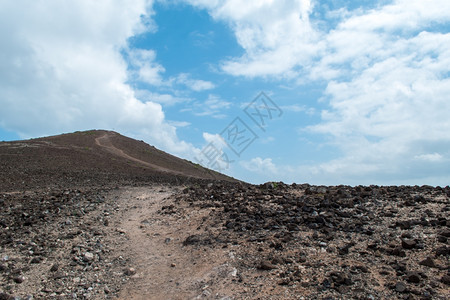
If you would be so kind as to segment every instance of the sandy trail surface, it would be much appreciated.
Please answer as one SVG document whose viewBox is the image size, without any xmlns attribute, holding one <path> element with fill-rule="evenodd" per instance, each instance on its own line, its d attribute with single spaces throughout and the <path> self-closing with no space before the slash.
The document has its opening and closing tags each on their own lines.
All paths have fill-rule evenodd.
<svg viewBox="0 0 450 300">
<path fill-rule="evenodd" d="M 208 298 L 227 299 L 225 292 L 225 284 L 236 276 L 236 269 L 229 265 L 230 255 L 229 251 L 220 248 L 184 246 L 183 242 L 192 234 L 199 234 L 198 228 L 207 211 L 190 211 L 189 215 L 182 215 L 183 209 L 177 208 L 177 212 L 173 211 L 174 194 L 178 188 L 156 186 L 150 187 L 128 188 L 120 191 L 120 210 L 113 221 L 117 231 L 121 234 L 119 243 L 120 247 L 115 253 L 130 260 L 134 270 L 130 270 L 131 277 L 119 295 L 119 299 L 193 299 Z"/>
</svg>

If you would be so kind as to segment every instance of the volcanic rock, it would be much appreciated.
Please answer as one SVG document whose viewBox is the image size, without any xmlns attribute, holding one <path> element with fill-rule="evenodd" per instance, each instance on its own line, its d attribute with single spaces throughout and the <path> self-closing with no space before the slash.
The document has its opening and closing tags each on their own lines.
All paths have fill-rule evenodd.
<svg viewBox="0 0 450 300">
<path fill-rule="evenodd" d="M 425 266 L 433 268 L 436 268 L 436 265 L 434 261 L 431 257 L 427 257 L 427 258 L 419 262 L 419 264 Z"/>
<path fill-rule="evenodd" d="M 416 242 L 413 240 L 402 240 L 402 247 L 405 249 L 412 249 L 416 246 Z"/>
<path fill-rule="evenodd" d="M 406 278 L 408 282 L 413 283 L 420 283 L 421 279 L 420 275 L 419 274 L 415 272 L 412 272 L 406 276 L 408 277 Z"/>
</svg>

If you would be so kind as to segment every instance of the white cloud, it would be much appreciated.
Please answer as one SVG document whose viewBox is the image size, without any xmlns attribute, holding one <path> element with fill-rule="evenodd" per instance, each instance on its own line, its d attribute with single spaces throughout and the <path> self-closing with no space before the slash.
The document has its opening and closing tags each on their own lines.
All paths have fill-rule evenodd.
<svg viewBox="0 0 450 300">
<path fill-rule="evenodd" d="M 376 30 L 387 31 L 395 31 L 399 29 L 405 32 L 419 29 L 431 23 L 438 22 L 447 21 L 449 16 L 450 4 L 447 0 L 442 0 L 424 1 L 418 0 L 395 0 L 391 4 L 383 6 L 381 9 L 374 9 L 359 16 L 353 16 L 339 26 L 344 29 L 358 29 L 361 31 L 372 31 Z"/>
<path fill-rule="evenodd" d="M 56 1 L 19 1 L 0 1 L 0 37 L 2 41 L 0 48 L 0 94 L 1 108 L 0 112 L 1 126 L 19 133 L 23 138 L 86 129 L 99 128 L 114 129 L 141 139 L 175 153 L 185 153 L 192 152 L 192 146 L 184 142 L 178 140 L 175 127 L 167 124 L 161 105 L 150 101 L 140 102 L 132 88 L 126 83 L 128 79 L 127 66 L 120 51 L 127 48 L 127 39 L 134 35 L 155 28 L 149 27 L 152 1 L 135 1 L 132 6 L 128 1 Z M 154 84 L 159 82 L 158 72 L 162 71 L 161 66 L 142 64 L 139 73 L 140 78 Z M 151 64 L 154 58 L 154 52 L 146 50 L 135 50 L 130 53 L 140 59 L 146 58 Z"/>
<path fill-rule="evenodd" d="M 190 122 L 182 121 L 168 121 L 169 124 L 173 126 L 178 128 L 179 127 L 187 127 L 191 125 L 191 123 Z"/>
<path fill-rule="evenodd" d="M 163 66 L 156 62 L 156 53 L 154 50 L 140 49 L 128 49 L 127 52 L 129 62 L 132 68 L 129 72 L 131 77 L 135 80 L 159 87 L 167 87 L 171 88 L 175 84 L 182 85 L 193 91 L 199 92 L 216 88 L 212 82 L 198 79 L 192 79 L 189 73 L 180 73 L 177 77 L 172 77 L 166 80 L 163 79 L 163 74 L 166 70 Z"/>
<path fill-rule="evenodd" d="M 192 90 L 197 91 L 201 91 L 213 89 L 215 86 L 214 84 L 208 81 L 200 80 L 193 80 L 190 86 Z"/>
<path fill-rule="evenodd" d="M 213 89 L 215 88 L 215 86 L 212 82 L 208 81 L 201 80 L 195 79 L 190 78 L 189 74 L 183 73 L 182 73 L 177 76 L 175 80 L 178 84 L 182 84 L 194 91 L 199 92 L 199 91 L 203 91 Z"/>
<path fill-rule="evenodd" d="M 260 143 L 265 144 L 269 144 L 274 142 L 275 140 L 275 138 L 271 136 L 267 136 L 269 137 L 261 138 L 260 139 Z"/>
<path fill-rule="evenodd" d="M 207 144 L 211 143 L 213 144 L 219 149 L 223 152 L 223 149 L 227 147 L 227 145 L 225 141 L 221 135 L 219 134 L 212 134 L 205 132 L 203 133 L 203 137 Z"/>
<path fill-rule="evenodd" d="M 431 154 L 426 154 L 416 155 L 414 158 L 418 160 L 420 160 L 432 162 L 438 162 L 442 160 L 444 158 L 438 153 L 429 153 Z"/>
<path fill-rule="evenodd" d="M 166 93 L 161 93 L 153 92 L 149 90 L 145 89 L 139 89 L 134 91 L 137 98 L 144 102 L 150 101 L 153 102 L 159 103 L 166 106 L 171 106 L 180 103 L 186 103 L 192 101 L 192 99 L 187 97 L 174 95 Z"/>
<path fill-rule="evenodd" d="M 313 107 L 309 107 L 305 105 L 297 104 L 292 104 L 290 105 L 284 105 L 280 107 L 283 111 L 289 112 L 293 112 L 297 113 L 299 112 L 303 112 L 309 115 L 312 115 L 316 113 L 316 109 Z"/>
<path fill-rule="evenodd" d="M 193 114 L 197 116 L 210 116 L 214 118 L 221 119 L 227 117 L 223 112 L 231 107 L 232 103 L 221 99 L 218 95 L 208 94 L 208 99 L 203 102 L 195 102 L 191 104 L 189 108 L 184 109 L 181 111 L 192 111 Z"/>
<path fill-rule="evenodd" d="M 280 107 L 283 111 L 296 112 L 303 112 L 307 110 L 307 107 L 305 105 L 293 104 L 291 105 L 285 105 Z"/>
<path fill-rule="evenodd" d="M 318 125 L 308 127 L 309 133 L 324 135 L 342 156 L 322 164 L 301 166 L 294 171 L 302 178 L 338 178 L 343 182 L 358 182 L 364 176 L 373 182 L 392 182 L 396 178 L 437 178 L 448 178 L 448 171 L 442 170 L 442 165 L 449 167 L 450 123 L 448 116 L 450 105 L 448 98 L 450 91 L 450 34 L 447 29 L 450 22 L 450 2 L 446 0 L 425 1 L 421 0 L 395 0 L 388 4 L 369 9 L 360 8 L 352 11 L 342 9 L 331 13 L 337 25 L 333 28 L 321 29 L 320 20 L 310 18 L 314 11 L 313 1 L 243 1 L 235 0 L 213 1 L 189 0 L 192 4 L 207 9 L 214 18 L 228 23 L 245 52 L 243 56 L 229 59 L 222 64 L 223 70 L 232 75 L 271 77 L 278 79 L 295 78 L 300 85 L 312 80 L 324 80 L 328 82 L 322 101 L 326 101 L 330 106 L 322 112 L 322 120 Z M 284 108 L 298 111 L 304 109 L 300 104 Z M 263 163 L 262 159 L 245 166 L 251 167 Z"/>
<path fill-rule="evenodd" d="M 235 34 L 238 43 L 245 50 L 245 54 L 241 57 L 225 61 L 222 66 L 223 70 L 231 75 L 252 77 L 256 76 L 275 75 L 283 77 L 291 77 L 295 75 L 294 68 L 307 63 L 320 50 L 321 44 L 316 31 L 312 27 L 309 21 L 309 15 L 312 9 L 311 0 L 285 0 L 273 1 L 249 0 L 245 1 L 237 0 L 214 1 L 185 0 L 193 5 L 207 9 L 214 19 L 221 20 L 229 23 Z"/>
<path fill-rule="evenodd" d="M 161 74 L 165 72 L 164 67 L 159 64 L 155 62 L 156 56 L 156 52 L 152 50 L 140 49 L 129 49 L 128 54 L 130 63 L 136 70 L 131 71 L 131 75 L 137 80 L 156 86 L 161 86 L 164 82 Z"/>
<path fill-rule="evenodd" d="M 359 11 L 348 15 L 328 34 L 323 37 L 326 48 L 318 64 L 311 67 L 311 75 L 313 79 L 322 78 L 327 80 L 344 76 L 353 76 L 370 67 L 375 63 L 387 58 L 396 58 L 399 54 L 412 56 L 416 53 L 421 54 L 432 51 L 437 45 L 431 40 L 427 43 L 413 44 L 415 38 L 427 34 L 428 25 L 449 22 L 450 14 L 450 2 L 444 0 L 427 2 L 418 0 L 410 1 L 398 0 L 389 5 L 367 11 Z"/>
<path fill-rule="evenodd" d="M 230 172 L 232 165 L 234 161 L 225 150 L 227 147 L 225 140 L 218 134 L 211 134 L 204 131 L 203 137 L 206 142 L 203 148 L 199 151 L 197 153 L 195 160 L 196 161 L 205 167 L 224 173 Z"/>
<path fill-rule="evenodd" d="M 390 5 L 373 10 L 362 15 L 352 16 L 345 20 L 327 36 L 328 52 L 312 70 L 312 76 L 316 78 L 324 74 L 323 79 L 332 79 L 326 88 L 325 95 L 330 105 L 329 109 L 322 112 L 322 123 L 309 128 L 312 132 L 330 135 L 334 139 L 332 143 L 344 153 L 342 157 L 317 167 L 318 171 L 330 174 L 339 174 L 348 181 L 355 183 L 360 175 L 382 182 L 386 182 L 386 174 L 398 178 L 408 178 L 416 176 L 427 178 L 429 172 L 442 173 L 438 165 L 432 165 L 442 161 L 449 153 L 446 149 L 450 143 L 450 122 L 445 114 L 450 110 L 448 98 L 450 90 L 450 80 L 447 75 L 450 70 L 450 51 L 447 46 L 450 42 L 450 33 L 426 32 L 429 22 L 441 22 L 445 18 L 450 23 L 450 10 L 438 11 L 450 5 L 447 0 L 443 2 L 437 1 L 427 2 L 426 7 L 424 1 L 397 1 Z M 445 153 L 437 155 L 423 155 L 423 149 Z M 426 160 L 432 164 L 422 165 L 420 161 Z M 405 23 L 410 16 L 415 16 L 410 23 Z M 421 175 L 411 173 L 412 168 Z"/>
<path fill-rule="evenodd" d="M 266 158 L 264 159 L 260 157 L 255 157 L 257 158 L 253 158 L 249 161 L 241 161 L 240 163 L 243 167 L 249 171 L 262 175 L 268 176 L 272 176 L 279 175 L 279 171 L 275 164 L 273 163 L 271 158 Z"/>
</svg>

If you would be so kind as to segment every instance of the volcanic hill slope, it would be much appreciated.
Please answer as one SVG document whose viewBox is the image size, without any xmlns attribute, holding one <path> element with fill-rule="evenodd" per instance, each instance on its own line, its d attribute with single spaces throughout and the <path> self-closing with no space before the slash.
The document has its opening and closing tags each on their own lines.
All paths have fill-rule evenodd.
<svg viewBox="0 0 450 300">
<path fill-rule="evenodd" d="M 88 131 L 26 141 L 0 143 L 0 299 L 450 299 L 450 187 L 366 186 L 319 186 L 273 183 L 256 186 L 244 183 L 167 154 L 148 145 L 108 131 Z"/>
<path fill-rule="evenodd" d="M 81 185 L 116 184 L 147 182 L 166 182 L 175 183 L 188 180 L 190 178 L 236 181 L 231 178 L 161 151 L 143 142 L 132 139 L 111 131 L 97 130 L 91 130 L 23 141 L 5 142 L 0 143 L 0 158 L 2 162 L 0 166 L 0 172 L 5 175 L 0 178 L 0 189 L 9 190 L 33 188 L 43 186 L 65 186 L 77 184 Z"/>
</svg>

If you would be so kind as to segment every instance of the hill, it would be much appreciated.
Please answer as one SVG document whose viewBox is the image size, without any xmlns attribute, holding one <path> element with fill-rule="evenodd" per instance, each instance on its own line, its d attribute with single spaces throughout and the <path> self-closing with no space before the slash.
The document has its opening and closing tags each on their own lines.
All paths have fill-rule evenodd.
<svg viewBox="0 0 450 300">
<path fill-rule="evenodd" d="M 0 189 L 7 190 L 57 186 L 90 185 L 107 184 L 113 182 L 117 184 L 147 182 L 164 182 L 177 183 L 186 182 L 194 179 L 236 181 L 232 178 L 169 154 L 143 142 L 132 139 L 111 131 L 99 130 L 91 130 L 22 141 L 0 142 L 0 175 Z"/>
</svg>

